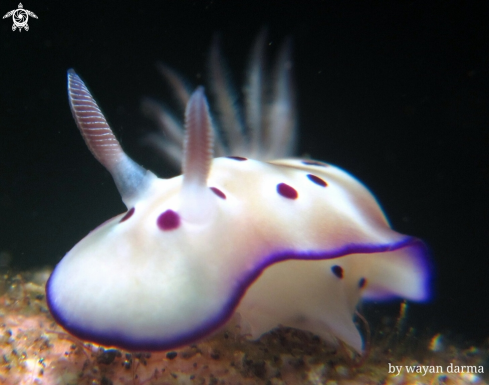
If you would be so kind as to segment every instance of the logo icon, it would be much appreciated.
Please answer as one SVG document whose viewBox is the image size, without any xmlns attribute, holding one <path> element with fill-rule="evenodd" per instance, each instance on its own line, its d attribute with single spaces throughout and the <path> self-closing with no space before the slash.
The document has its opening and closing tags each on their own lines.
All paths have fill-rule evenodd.
<svg viewBox="0 0 489 385">
<path fill-rule="evenodd" d="M 24 9 L 22 3 L 18 3 L 18 9 L 9 12 L 3 16 L 3 19 L 8 18 L 6 17 L 12 16 L 13 21 L 12 30 L 15 31 L 18 27 L 20 33 L 23 27 L 27 31 L 30 29 L 27 23 L 29 16 L 38 19 L 37 15 L 32 12 L 28 10 Z"/>
</svg>

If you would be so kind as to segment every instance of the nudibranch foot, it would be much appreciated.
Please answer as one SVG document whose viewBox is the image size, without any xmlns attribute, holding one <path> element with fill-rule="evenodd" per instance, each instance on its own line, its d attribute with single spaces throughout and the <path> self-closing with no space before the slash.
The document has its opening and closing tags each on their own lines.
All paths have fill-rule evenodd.
<svg viewBox="0 0 489 385">
<path fill-rule="evenodd" d="M 92 153 L 112 174 L 128 210 L 95 229 L 70 250 L 55 268 L 46 286 L 47 302 L 52 315 L 63 328 L 81 339 L 133 351 L 170 350 L 206 337 L 223 325 L 237 312 L 249 326 L 254 339 L 280 325 L 308 330 L 328 340 L 337 339 L 362 352 L 362 339 L 352 320 L 359 301 L 371 299 L 382 300 L 398 297 L 422 302 L 430 297 L 430 269 L 427 249 L 421 240 L 392 231 L 374 196 L 356 179 L 338 167 L 317 161 L 285 158 L 294 146 L 295 113 L 290 75 L 290 43 L 285 44 L 280 52 L 273 83 L 264 87 L 263 62 L 265 35 L 261 34 L 253 50 L 246 96 L 246 130 L 240 124 L 229 82 L 223 75 L 217 44 L 211 51 L 215 89 L 221 112 L 220 127 L 225 122 L 225 140 L 221 143 L 202 88 L 187 94 L 181 80 L 171 71 L 164 69 L 165 76 L 175 85 L 180 99 L 186 102 L 184 130 L 164 113 L 160 120 L 167 128 L 172 156 L 182 162 L 183 175 L 163 180 L 138 165 L 125 154 L 89 91 L 72 69 L 68 73 L 69 100 L 76 123 Z M 267 87 L 273 91 L 271 101 L 264 97 Z M 214 158 L 216 152 L 223 156 Z"/>
</svg>

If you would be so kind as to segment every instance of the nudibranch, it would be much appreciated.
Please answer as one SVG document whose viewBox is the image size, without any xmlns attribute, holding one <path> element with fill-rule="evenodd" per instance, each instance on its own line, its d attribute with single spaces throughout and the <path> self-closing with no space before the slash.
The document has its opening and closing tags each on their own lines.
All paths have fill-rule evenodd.
<svg viewBox="0 0 489 385">
<path fill-rule="evenodd" d="M 256 338 L 280 325 L 306 330 L 330 341 L 341 341 L 362 353 L 362 338 L 353 321 L 355 310 L 361 300 L 383 300 L 396 297 L 419 301 L 427 300 L 430 294 L 430 272 L 427 248 L 422 241 L 393 231 L 374 197 L 359 181 L 338 167 L 319 161 L 291 157 L 295 140 L 295 120 L 294 97 L 290 77 L 289 44 L 285 44 L 279 53 L 271 83 L 264 81 L 264 39 L 262 34 L 253 48 L 245 93 L 246 112 L 242 120 L 216 45 L 211 51 L 210 59 L 215 98 L 220 114 L 213 121 L 203 87 L 189 93 L 177 74 L 165 66 L 160 69 L 176 88 L 180 101 L 185 104 L 184 127 L 165 110 L 149 105 L 166 129 L 166 141 L 163 148 L 170 158 L 182 160 L 182 175 L 168 179 L 161 179 L 132 160 L 123 150 L 85 84 L 73 70 L 68 70 L 68 91 L 70 107 L 79 130 L 92 153 L 112 175 L 128 211 L 109 220 L 88 234 L 57 264 L 46 286 L 48 306 L 55 320 L 67 331 L 83 340 L 133 351 L 169 350 L 191 343 L 211 334 L 238 312 Z"/>
</svg>

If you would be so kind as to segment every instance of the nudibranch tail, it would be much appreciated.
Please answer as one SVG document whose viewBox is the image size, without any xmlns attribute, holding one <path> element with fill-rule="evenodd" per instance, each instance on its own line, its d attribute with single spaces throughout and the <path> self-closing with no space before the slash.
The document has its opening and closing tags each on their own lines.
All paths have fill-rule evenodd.
<svg viewBox="0 0 489 385">
<path fill-rule="evenodd" d="M 69 101 L 72 113 L 78 127 L 87 145 L 94 156 L 112 175 L 118 189 L 124 202 L 128 205 L 128 201 L 143 188 L 143 182 L 149 172 L 140 166 L 127 156 L 124 152 L 97 104 L 84 83 L 72 68 L 68 72 L 68 91 Z"/>
</svg>

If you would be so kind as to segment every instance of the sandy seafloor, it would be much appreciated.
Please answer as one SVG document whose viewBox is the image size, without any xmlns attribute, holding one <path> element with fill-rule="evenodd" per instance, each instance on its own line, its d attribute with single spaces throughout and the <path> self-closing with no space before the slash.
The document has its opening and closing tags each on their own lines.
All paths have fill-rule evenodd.
<svg viewBox="0 0 489 385">
<path fill-rule="evenodd" d="M 206 340 L 171 352 L 131 353 L 85 343 L 68 334 L 55 323 L 46 306 L 44 288 L 51 269 L 47 269 L 16 274 L 3 272 L 0 283 L 0 384 L 106 385 L 115 384 L 145 385 L 182 384 L 274 384 L 384 384 L 488 384 L 487 368 L 489 341 L 481 342 L 480 346 L 458 346 L 441 335 L 418 336 L 413 329 L 401 332 L 397 324 L 370 332 L 369 353 L 363 358 L 355 355 L 344 346 L 331 347 L 312 334 L 288 328 L 277 329 L 263 336 L 257 341 L 250 341 L 242 333 L 238 318 L 231 320 L 225 328 Z M 393 366 L 402 367 L 399 375 L 389 372 L 389 364 Z M 407 373 L 407 367 L 415 369 L 419 366 L 422 373 Z M 465 373 L 449 373 L 447 367 L 457 368 Z"/>
</svg>

